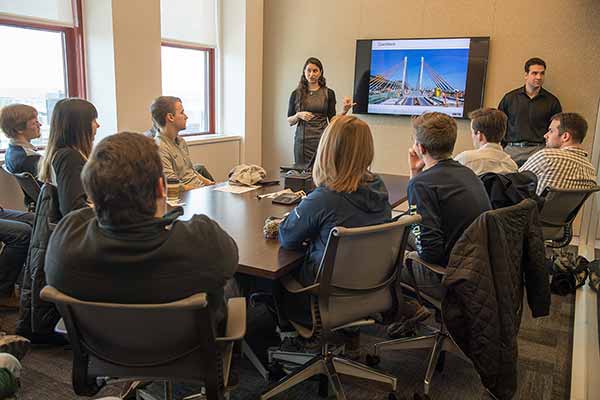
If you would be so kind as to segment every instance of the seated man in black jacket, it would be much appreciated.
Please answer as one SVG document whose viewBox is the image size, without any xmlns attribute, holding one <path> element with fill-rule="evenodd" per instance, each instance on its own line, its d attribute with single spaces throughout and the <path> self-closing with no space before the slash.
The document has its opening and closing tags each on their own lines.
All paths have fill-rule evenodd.
<svg viewBox="0 0 600 400">
<path fill-rule="evenodd" d="M 77 210 L 64 217 L 57 226 L 50 240 L 46 258 L 45 270 L 48 284 L 69 295 L 82 300 L 121 303 L 161 303 L 175 301 L 199 292 L 207 292 L 210 306 L 215 310 L 217 322 L 222 325 L 225 318 L 224 288 L 230 281 L 238 265 L 238 251 L 234 240 L 214 221 L 204 215 L 194 215 L 188 222 L 176 219 L 183 213 L 181 207 L 166 215 L 166 186 L 157 145 L 150 139 L 138 133 L 121 133 L 104 138 L 94 149 L 82 172 L 82 181 L 86 192 L 95 207 Z"/>
<path fill-rule="evenodd" d="M 411 178 L 407 189 L 410 212 L 422 215 L 422 222 L 414 227 L 412 241 L 415 249 L 424 261 L 445 266 L 454 245 L 466 228 L 482 213 L 492 208 L 483 184 L 474 172 L 451 158 L 457 135 L 456 122 L 446 114 L 435 112 L 423 114 L 413 120 L 414 134 L 414 145 L 410 148 L 408 157 Z M 419 266 L 415 266 L 414 273 L 420 288 L 426 293 L 439 299 L 443 296 L 440 277 Z M 402 273 L 402 280 L 413 283 L 405 267 Z"/>
</svg>

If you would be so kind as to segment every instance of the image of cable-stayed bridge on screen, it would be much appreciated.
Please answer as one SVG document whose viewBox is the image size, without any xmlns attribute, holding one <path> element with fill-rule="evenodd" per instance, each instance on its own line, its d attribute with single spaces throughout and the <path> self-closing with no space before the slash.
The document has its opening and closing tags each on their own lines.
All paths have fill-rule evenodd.
<svg viewBox="0 0 600 400">
<path fill-rule="evenodd" d="M 419 115 L 425 112 L 439 111 L 454 117 L 463 117 L 464 97 L 467 78 L 470 39 L 466 39 L 421 39 L 399 40 L 376 40 L 372 41 L 371 60 L 371 70 L 369 86 L 368 113 L 383 114 Z"/>
</svg>

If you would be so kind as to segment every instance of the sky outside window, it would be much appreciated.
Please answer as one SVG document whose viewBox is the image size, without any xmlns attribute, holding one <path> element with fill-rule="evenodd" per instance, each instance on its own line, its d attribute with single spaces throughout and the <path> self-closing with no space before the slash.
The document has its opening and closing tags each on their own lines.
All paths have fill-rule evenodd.
<svg viewBox="0 0 600 400">
<path fill-rule="evenodd" d="M 66 80 L 65 55 L 63 33 L 59 32 L 39 30 L 0 25 L 0 52 L 3 56 L 0 65 L 0 108 L 8 104 L 19 103 L 27 104 L 36 108 L 39 114 L 38 118 L 42 124 L 42 138 L 34 141 L 35 145 L 44 145 L 47 141 L 51 113 L 58 100 L 65 97 L 67 91 Z M 6 148 L 7 144 L 6 136 L 0 134 L 0 148 Z"/>
<path fill-rule="evenodd" d="M 162 46 L 162 89 L 163 95 L 181 97 L 186 114 L 189 118 L 187 122 L 187 129 L 181 133 L 194 133 L 205 132 L 209 131 L 208 120 L 207 93 L 207 52 L 202 50 L 185 49 L 166 46 Z"/>
</svg>

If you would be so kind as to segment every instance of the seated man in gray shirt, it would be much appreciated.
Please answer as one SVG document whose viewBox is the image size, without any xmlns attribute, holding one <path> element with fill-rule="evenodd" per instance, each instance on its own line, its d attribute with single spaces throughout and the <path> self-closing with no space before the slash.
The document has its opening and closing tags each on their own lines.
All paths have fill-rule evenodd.
<svg viewBox="0 0 600 400">
<path fill-rule="evenodd" d="M 502 111 L 492 108 L 483 108 L 474 111 L 469 114 L 471 121 L 471 132 L 473 144 L 476 149 L 464 151 L 456 156 L 455 160 L 461 164 L 469 168 L 478 176 L 486 173 L 507 174 L 517 172 L 518 168 L 516 163 L 512 159 L 502 148 L 500 143 L 505 135 L 507 124 L 507 117 Z"/>
<path fill-rule="evenodd" d="M 158 131 L 155 138 L 156 142 L 159 147 L 159 151 L 165 175 L 167 180 L 175 179 L 181 182 L 184 190 L 189 190 L 203 186 L 214 184 L 212 180 L 195 170 L 191 160 L 186 142 L 178 133 L 186 128 L 187 118 L 180 98 L 169 96 L 160 96 L 154 100 L 150 108 L 153 122 Z"/>
</svg>

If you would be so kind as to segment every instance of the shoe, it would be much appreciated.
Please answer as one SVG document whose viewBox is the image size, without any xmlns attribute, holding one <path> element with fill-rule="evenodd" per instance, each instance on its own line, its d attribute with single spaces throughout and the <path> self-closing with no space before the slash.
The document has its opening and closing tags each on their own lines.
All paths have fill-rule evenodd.
<svg viewBox="0 0 600 400">
<path fill-rule="evenodd" d="M 136 400 L 136 390 L 144 388 L 152 383 L 151 381 L 133 381 L 131 382 L 125 383 L 122 389 L 121 393 L 119 397 L 123 400 Z"/>
<path fill-rule="evenodd" d="M 7 335 L 4 333 L 0 333 L 0 353 L 8 353 L 12 355 L 19 360 L 23 358 L 29 349 L 30 345 L 30 341 L 23 337 L 15 335 Z"/>
<path fill-rule="evenodd" d="M 282 340 L 282 341 L 280 346 L 275 348 L 278 350 L 286 352 L 301 352 L 303 351 L 303 347 L 299 342 L 298 338 L 296 337 L 287 337 Z"/>
<path fill-rule="evenodd" d="M 405 303 L 401 320 L 388 325 L 387 330 L 388 336 L 393 339 L 411 336 L 414 336 L 417 324 L 426 320 L 432 315 L 428 309 L 414 300 L 412 300 Z"/>
<path fill-rule="evenodd" d="M 321 343 L 320 338 L 313 337 L 308 339 L 301 337 L 296 338 L 297 343 L 302 350 L 301 351 L 306 353 L 317 354 L 321 352 Z"/>
</svg>

